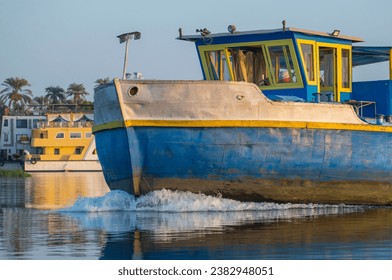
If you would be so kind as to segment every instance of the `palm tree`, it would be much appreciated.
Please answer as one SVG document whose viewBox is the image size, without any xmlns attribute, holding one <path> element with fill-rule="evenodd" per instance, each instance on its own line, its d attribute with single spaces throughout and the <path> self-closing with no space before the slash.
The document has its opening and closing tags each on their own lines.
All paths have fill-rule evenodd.
<svg viewBox="0 0 392 280">
<path fill-rule="evenodd" d="M 11 109 L 20 110 L 24 110 L 25 105 L 31 103 L 32 99 L 32 90 L 23 88 L 30 86 L 29 82 L 23 78 L 15 77 L 17 78 L 8 78 L 1 84 L 6 87 L 0 93 L 2 95 L 0 98 L 5 104 L 8 100 L 8 107 Z"/>
<path fill-rule="evenodd" d="M 34 97 L 33 101 L 38 105 L 42 105 L 43 106 L 48 104 L 48 98 L 45 96 L 37 96 L 39 97 Z"/>
<path fill-rule="evenodd" d="M 48 105 L 49 105 L 49 101 L 47 97 L 45 96 L 37 96 L 39 97 L 34 97 L 33 102 L 37 105 L 38 105 L 37 107 L 42 110 L 42 109 Z"/>
<path fill-rule="evenodd" d="M 90 94 L 86 91 L 86 90 L 83 84 L 79 84 L 73 83 L 69 85 L 69 86 L 66 93 L 67 93 L 67 97 L 72 97 L 75 104 L 79 104 L 85 101 L 85 96 Z"/>
<path fill-rule="evenodd" d="M 64 102 L 66 98 L 65 95 L 65 90 L 59 86 L 53 87 L 55 86 L 50 86 L 45 89 L 46 94 L 45 97 L 50 103 L 55 104 L 59 104 Z"/>
<path fill-rule="evenodd" d="M 103 78 L 101 78 L 96 80 L 95 82 L 97 85 L 96 84 L 95 88 L 99 86 L 110 82 L 110 78 L 108 77 L 106 78 L 101 79 Z"/>
</svg>

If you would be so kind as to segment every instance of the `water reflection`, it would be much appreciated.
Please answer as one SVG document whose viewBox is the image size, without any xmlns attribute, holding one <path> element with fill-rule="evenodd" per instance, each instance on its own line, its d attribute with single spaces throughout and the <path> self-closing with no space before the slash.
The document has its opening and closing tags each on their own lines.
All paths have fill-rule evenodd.
<svg viewBox="0 0 392 280">
<path fill-rule="evenodd" d="M 32 178 L 24 179 L 0 178 L 0 259 L 392 259 L 392 208 L 349 207 L 342 205 L 329 206 L 262 203 L 247 203 L 180 192 L 159 191 L 138 199 L 121 192 L 109 192 L 101 173 L 45 173 L 33 174 Z"/>
<path fill-rule="evenodd" d="M 390 230 L 392 226 L 392 209 L 370 209 L 358 212 L 354 209 L 344 209 L 331 211 L 325 210 L 320 214 L 304 209 L 266 211 L 270 213 L 253 212 L 225 213 L 164 213 L 156 212 L 144 213 L 126 212 L 85 214 L 69 214 L 79 221 L 79 225 L 84 229 L 97 230 L 105 232 L 106 240 L 101 252 L 100 259 L 392 259 L 392 252 Z"/>
<path fill-rule="evenodd" d="M 53 210 L 71 205 L 80 197 L 88 196 L 93 197 L 101 196 L 109 191 L 101 173 L 33 173 L 31 178 L 0 178 L 0 259 L 87 259 L 96 259 L 99 254 L 101 239 L 100 234 L 96 235 L 81 231 L 73 218 L 58 215 Z"/>
<path fill-rule="evenodd" d="M 63 173 L 33 173 L 33 176 L 27 179 L 25 184 L 26 208 L 45 209 L 51 209 L 62 208 L 71 205 L 80 197 L 90 197 L 101 196 L 109 191 L 103 176 L 100 172 L 85 173 L 81 172 L 67 172 Z"/>
</svg>

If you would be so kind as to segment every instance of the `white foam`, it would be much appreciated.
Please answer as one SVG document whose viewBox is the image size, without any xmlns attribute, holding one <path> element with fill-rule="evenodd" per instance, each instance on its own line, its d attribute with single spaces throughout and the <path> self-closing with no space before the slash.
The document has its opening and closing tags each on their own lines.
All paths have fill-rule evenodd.
<svg viewBox="0 0 392 280">
<path fill-rule="evenodd" d="M 60 213 L 78 220 L 80 225 L 88 229 L 101 229 L 111 233 L 122 233 L 136 230 L 154 232 L 156 240 L 167 241 L 173 238 L 178 238 L 177 233 L 181 233 L 181 238 L 186 238 L 188 233 L 192 238 L 194 232 L 201 231 L 205 233 L 223 230 L 225 227 L 257 222 L 266 222 L 280 220 L 285 220 L 308 217 L 317 217 L 323 215 L 334 215 L 361 211 L 365 208 L 358 206 L 332 205 L 263 203 L 243 202 L 200 194 L 195 194 L 188 192 L 164 190 L 152 192 L 138 198 L 121 191 L 111 191 L 102 197 L 88 198 L 80 198 L 71 207 L 59 210 Z"/>
<path fill-rule="evenodd" d="M 331 208 L 340 209 L 348 206 L 340 205 L 297 204 L 286 203 L 288 204 L 268 203 L 242 202 L 225 198 L 209 196 L 202 194 L 196 194 L 188 192 L 174 191 L 164 189 L 152 192 L 137 198 L 125 192 L 117 190 L 109 192 L 101 197 L 94 197 L 80 198 L 70 207 L 59 210 L 62 212 L 91 212 L 114 211 L 129 211 L 144 212 L 148 211 L 161 212 L 197 212 L 216 211 L 220 212 L 233 211 L 251 211 L 274 210 L 301 209 L 323 209 L 327 208 L 331 211 Z"/>
</svg>

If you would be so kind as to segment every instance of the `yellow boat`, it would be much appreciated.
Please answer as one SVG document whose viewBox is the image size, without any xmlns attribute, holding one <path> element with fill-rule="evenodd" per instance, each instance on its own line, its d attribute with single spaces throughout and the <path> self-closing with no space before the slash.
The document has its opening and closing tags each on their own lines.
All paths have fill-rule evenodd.
<svg viewBox="0 0 392 280">
<path fill-rule="evenodd" d="M 102 169 L 96 152 L 94 136 L 92 133 L 92 127 L 94 118 L 92 114 L 76 113 L 60 113 L 55 114 L 48 114 L 46 122 L 41 122 L 36 129 L 32 130 L 31 147 L 36 148 L 37 154 L 32 154 L 26 152 L 24 164 L 24 169 L 29 172 L 36 171 L 101 171 Z"/>
</svg>

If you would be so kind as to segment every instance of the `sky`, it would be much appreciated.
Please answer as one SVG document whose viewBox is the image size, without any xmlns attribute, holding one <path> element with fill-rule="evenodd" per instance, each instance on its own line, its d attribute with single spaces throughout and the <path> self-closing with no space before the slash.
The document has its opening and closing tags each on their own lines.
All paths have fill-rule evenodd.
<svg viewBox="0 0 392 280">
<path fill-rule="evenodd" d="M 202 76 L 195 48 L 193 43 L 175 39 L 181 26 L 184 35 L 194 35 L 196 29 L 206 27 L 213 33 L 226 32 L 228 24 L 235 24 L 238 31 L 281 28 L 282 19 L 286 20 L 287 26 L 331 33 L 335 29 L 341 30 L 341 34 L 359 37 L 367 41 L 361 45 L 392 46 L 392 15 L 392 0 L 332 0 L 326 1 L 304 0 L 280 0 L 276 1 L 254 0 L 226 0 L 222 1 L 204 0 L 193 1 L 175 0 L 40 0 L 0 0 L 0 83 L 11 77 L 22 77 L 29 81 L 34 96 L 41 96 L 45 94 L 45 88 L 52 86 L 59 86 L 65 89 L 72 83 L 82 83 L 89 93 L 88 100 L 93 100 L 93 91 L 96 79 L 109 77 L 111 79 L 122 76 L 125 44 L 120 44 L 117 35 L 128 32 L 137 31 L 141 32 L 141 40 L 130 41 L 127 72 L 140 72 L 145 79 L 200 80 Z M 354 79 L 361 80 L 365 76 L 371 79 L 386 79 L 388 75 L 388 63 L 373 66 L 382 69 L 370 68 L 365 71 L 354 71 Z M 0 90 L 6 87 L 0 85 Z"/>
</svg>

